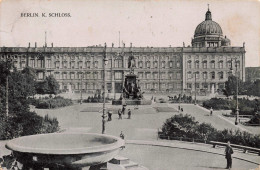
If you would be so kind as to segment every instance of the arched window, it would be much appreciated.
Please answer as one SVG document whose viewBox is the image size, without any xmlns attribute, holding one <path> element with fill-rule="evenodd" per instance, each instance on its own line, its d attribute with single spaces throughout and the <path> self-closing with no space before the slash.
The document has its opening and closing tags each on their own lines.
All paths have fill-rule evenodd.
<svg viewBox="0 0 260 170">
<path fill-rule="evenodd" d="M 213 68 L 214 70 L 215 66 L 215 61 L 211 61 L 211 68 Z"/>
<path fill-rule="evenodd" d="M 154 61 L 154 68 L 158 68 L 158 62 L 156 61 Z"/>
<path fill-rule="evenodd" d="M 207 79 L 207 72 L 203 72 L 203 79 Z"/>
<path fill-rule="evenodd" d="M 211 72 L 211 79 L 215 79 L 215 72 Z"/>
<path fill-rule="evenodd" d="M 219 79 L 223 79 L 223 72 L 219 72 L 218 75 L 219 73 Z"/>
<path fill-rule="evenodd" d="M 223 68 L 223 61 L 219 61 L 219 68 Z"/>
<path fill-rule="evenodd" d="M 199 69 L 199 63 L 198 59 L 195 63 L 195 68 L 198 69 Z"/>
<path fill-rule="evenodd" d="M 203 61 L 203 69 L 207 69 L 207 61 Z"/>
<path fill-rule="evenodd" d="M 150 68 L 150 61 L 147 61 L 146 64 L 146 68 Z"/>
<path fill-rule="evenodd" d="M 143 68 L 143 61 L 139 61 L 138 64 L 139 68 Z"/>
<path fill-rule="evenodd" d="M 191 62 L 193 61 L 190 60 L 186 63 L 189 65 L 187 65 L 190 70 L 191 68 Z"/>
<path fill-rule="evenodd" d="M 190 79 L 192 78 L 192 73 L 190 72 L 187 73 L 187 78 Z"/>
<path fill-rule="evenodd" d="M 162 68 L 165 68 L 165 64 L 166 65 L 164 60 L 163 62 L 162 60 Z"/>
<path fill-rule="evenodd" d="M 237 69 L 241 68 L 240 67 L 240 61 L 237 61 L 235 66 L 236 66 Z"/>
</svg>

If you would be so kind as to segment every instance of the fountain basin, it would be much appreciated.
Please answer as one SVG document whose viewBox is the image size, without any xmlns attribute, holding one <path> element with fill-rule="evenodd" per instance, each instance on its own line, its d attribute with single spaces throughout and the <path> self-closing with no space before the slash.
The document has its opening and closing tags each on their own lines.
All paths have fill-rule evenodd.
<svg viewBox="0 0 260 170">
<path fill-rule="evenodd" d="M 31 166 L 31 164 L 35 165 L 48 166 L 61 165 L 65 167 L 85 167 L 100 164 L 107 162 L 113 158 L 117 155 L 121 147 L 124 146 L 124 141 L 120 138 L 108 135 L 95 134 L 89 133 L 54 133 L 50 134 L 46 134 L 27 136 L 17 138 L 10 141 L 6 144 L 6 148 L 13 151 L 14 156 L 16 157 L 18 161 L 25 165 Z"/>
</svg>

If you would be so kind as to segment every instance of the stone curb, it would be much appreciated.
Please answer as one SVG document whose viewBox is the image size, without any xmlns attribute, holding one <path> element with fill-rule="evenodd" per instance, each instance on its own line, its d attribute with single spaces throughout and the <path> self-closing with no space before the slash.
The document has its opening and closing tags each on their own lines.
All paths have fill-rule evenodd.
<svg viewBox="0 0 260 170">
<path fill-rule="evenodd" d="M 155 141 L 137 140 L 126 140 L 126 144 L 141 145 L 155 146 L 162 147 L 174 148 L 190 150 L 196 151 L 203 152 L 220 155 L 224 156 L 224 152 L 222 148 L 221 152 L 220 150 L 216 150 L 216 148 L 208 148 L 205 146 L 212 146 L 208 144 L 195 143 L 191 143 L 183 142 L 182 143 L 178 142 L 167 142 Z M 243 153 L 239 153 L 237 152 L 235 153 L 240 155 L 233 156 L 233 158 L 241 160 L 252 163 L 258 165 L 260 165 L 260 158 L 259 158 L 259 162 L 253 161 L 246 158 L 241 155 Z M 196 145 L 195 147 L 191 145 Z M 260 156 L 256 156 L 258 157 Z M 187 146 L 188 145 L 190 146 Z M 202 148 L 203 147 L 205 148 Z"/>
</svg>

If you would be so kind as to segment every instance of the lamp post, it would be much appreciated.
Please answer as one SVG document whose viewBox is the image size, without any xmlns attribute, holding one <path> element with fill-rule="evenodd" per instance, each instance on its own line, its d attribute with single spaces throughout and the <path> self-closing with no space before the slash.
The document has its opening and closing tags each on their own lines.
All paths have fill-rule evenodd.
<svg viewBox="0 0 260 170">
<path fill-rule="evenodd" d="M 82 88 L 83 84 L 83 71 L 81 71 L 81 84 L 80 97 L 80 103 L 81 105 L 83 101 L 82 94 L 83 86 Z"/>
<path fill-rule="evenodd" d="M 237 125 L 239 120 L 239 116 L 238 101 L 238 76 L 236 75 L 237 73 L 237 62 L 235 58 L 235 64 L 236 70 L 235 74 L 236 78 L 236 114 L 235 125 Z"/>
<path fill-rule="evenodd" d="M 239 116 L 238 101 L 238 77 L 236 76 L 237 70 L 237 62 L 235 58 L 235 65 L 236 69 L 235 73 L 236 81 L 236 112 L 235 125 L 237 125 L 239 120 Z M 233 73 L 232 62 L 233 64 L 233 59 L 231 59 L 231 68 L 230 69 L 231 73 Z"/>
<path fill-rule="evenodd" d="M 106 73 L 106 66 L 108 62 L 108 60 L 106 56 L 106 42 L 105 45 L 104 49 L 103 64 L 103 71 L 104 69 L 103 78 L 103 83 L 104 83 L 103 87 L 104 85 L 103 90 L 104 88 L 103 97 L 103 107 L 102 122 L 102 134 L 105 134 L 105 125 L 106 109 L 106 75 L 105 77 Z"/>
<path fill-rule="evenodd" d="M 12 59 L 8 58 L 7 57 L 6 64 L 7 71 L 6 84 L 6 115 L 8 118 L 9 114 L 9 104 L 8 100 L 9 94 L 9 75 L 12 71 L 13 73 L 12 63 Z M 9 67 L 10 65 L 10 69 Z"/>
<path fill-rule="evenodd" d="M 197 93 L 196 80 L 197 79 L 196 76 L 197 72 L 195 72 L 195 99 L 194 103 L 196 106 L 197 102 L 196 100 L 198 99 L 196 99 L 197 97 Z"/>
</svg>

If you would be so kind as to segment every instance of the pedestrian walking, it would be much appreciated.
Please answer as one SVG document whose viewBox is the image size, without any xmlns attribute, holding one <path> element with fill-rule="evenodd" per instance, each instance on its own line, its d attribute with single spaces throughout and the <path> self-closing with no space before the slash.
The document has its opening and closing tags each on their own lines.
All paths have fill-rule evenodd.
<svg viewBox="0 0 260 170">
<path fill-rule="evenodd" d="M 119 120 L 120 119 L 122 119 L 122 113 L 120 108 L 118 111 Z"/>
<path fill-rule="evenodd" d="M 121 130 L 120 137 L 120 138 L 124 140 L 125 137 L 122 131 Z"/>
<path fill-rule="evenodd" d="M 181 112 L 183 112 L 183 108 L 181 108 Z"/>
<path fill-rule="evenodd" d="M 126 106 L 127 105 L 123 105 L 122 110 L 122 114 L 124 115 L 125 114 Z"/>
<path fill-rule="evenodd" d="M 210 112 L 210 116 L 214 115 L 213 114 L 213 110 L 211 106 Z"/>
<path fill-rule="evenodd" d="M 128 109 L 128 119 L 131 119 L 131 111 L 132 110 Z"/>
<path fill-rule="evenodd" d="M 108 121 L 112 121 L 112 111 L 109 111 L 108 114 Z"/>
<path fill-rule="evenodd" d="M 227 160 L 227 165 L 226 169 L 228 169 L 232 168 L 232 158 L 233 150 L 231 146 L 230 145 L 230 140 L 229 142 L 228 140 L 227 145 L 225 149 L 225 157 Z"/>
</svg>

